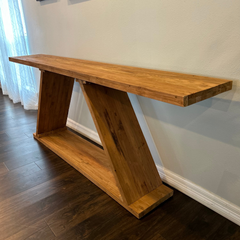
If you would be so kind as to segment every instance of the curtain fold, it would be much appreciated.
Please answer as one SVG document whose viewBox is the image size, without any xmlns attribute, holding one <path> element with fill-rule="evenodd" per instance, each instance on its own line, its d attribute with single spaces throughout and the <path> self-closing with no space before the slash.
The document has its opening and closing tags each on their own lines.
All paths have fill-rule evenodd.
<svg viewBox="0 0 240 240">
<path fill-rule="evenodd" d="M 11 56 L 19 56 L 28 55 L 27 35 L 25 29 L 23 18 L 21 10 L 21 2 L 18 0 L 0 0 L 0 81 L 2 89 L 4 95 L 9 95 L 10 99 L 12 99 L 14 103 L 21 102 L 25 109 L 37 109 L 38 105 L 38 96 L 37 85 L 31 68 L 27 66 L 10 62 L 8 58 Z"/>
</svg>

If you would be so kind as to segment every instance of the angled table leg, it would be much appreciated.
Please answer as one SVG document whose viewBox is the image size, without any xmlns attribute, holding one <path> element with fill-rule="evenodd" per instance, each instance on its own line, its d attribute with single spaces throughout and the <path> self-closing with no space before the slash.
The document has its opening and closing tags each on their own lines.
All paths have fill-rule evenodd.
<svg viewBox="0 0 240 240">
<path fill-rule="evenodd" d="M 46 71 L 41 71 L 40 89 L 39 98 L 39 106 L 37 124 L 37 128 L 36 135 L 39 137 L 50 133 L 56 130 L 63 130 L 66 128 L 66 124 L 68 113 L 72 92 L 74 82 L 73 78 L 68 77 L 58 74 Z"/>
<path fill-rule="evenodd" d="M 105 153 L 109 160 L 117 183 L 122 196 L 123 202 L 127 209 L 139 218 L 167 199 L 172 196 L 173 192 L 171 189 L 163 185 L 142 132 L 128 96 L 126 92 L 117 90 L 94 84 L 83 83 L 81 80 L 78 80 L 80 84 L 94 121 L 103 145 Z"/>
</svg>

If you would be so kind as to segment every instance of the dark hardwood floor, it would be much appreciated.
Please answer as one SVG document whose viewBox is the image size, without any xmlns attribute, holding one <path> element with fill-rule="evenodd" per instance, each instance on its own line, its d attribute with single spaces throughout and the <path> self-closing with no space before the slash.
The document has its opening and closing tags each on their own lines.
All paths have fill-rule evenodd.
<svg viewBox="0 0 240 240">
<path fill-rule="evenodd" d="M 20 104 L 13 104 L 9 98 L 0 94 L 0 240 L 9 240 L 37 239 L 48 240 L 52 239 L 71 240 L 77 239 L 102 240 L 114 239 L 125 240 L 194 240 L 207 239 L 211 240 L 232 239 L 240 239 L 240 227 L 176 190 L 173 197 L 142 219 L 138 220 L 87 179 L 45 147 L 33 139 L 32 134 L 35 130 L 37 111 L 24 111 Z"/>
</svg>

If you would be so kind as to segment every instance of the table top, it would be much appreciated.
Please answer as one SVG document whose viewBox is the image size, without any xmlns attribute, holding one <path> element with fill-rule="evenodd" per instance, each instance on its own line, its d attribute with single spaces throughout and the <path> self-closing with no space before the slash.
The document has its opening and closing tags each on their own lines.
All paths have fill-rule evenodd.
<svg viewBox="0 0 240 240">
<path fill-rule="evenodd" d="M 203 100 L 232 89 L 232 81 L 223 79 L 206 77 L 179 73 L 148 69 L 104 63 L 56 56 L 48 55 L 39 54 L 34 55 L 15 57 L 9 57 L 10 61 L 38 68 L 41 70 L 49 71 L 93 83 L 112 88 L 131 93 L 184 107 Z"/>
</svg>

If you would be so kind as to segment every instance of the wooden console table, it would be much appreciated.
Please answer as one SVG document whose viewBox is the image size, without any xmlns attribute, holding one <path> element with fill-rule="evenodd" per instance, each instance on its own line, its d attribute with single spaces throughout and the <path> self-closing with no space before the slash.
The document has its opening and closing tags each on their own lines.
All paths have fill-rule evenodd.
<svg viewBox="0 0 240 240">
<path fill-rule="evenodd" d="M 220 79 L 154 70 L 117 65 L 46 55 L 30 55 L 32 56 L 12 57 L 10 61 L 39 68 L 41 72 L 41 77 L 37 126 L 34 137 L 70 164 L 139 219 L 174 194 L 170 188 L 163 185 L 142 132 L 127 94 L 128 92 L 165 102 L 184 107 L 232 89 L 232 81 Z M 104 150 L 97 147 L 66 129 L 67 118 L 73 86 L 74 78 L 78 81 L 81 87 L 94 121 L 100 137 Z"/>
</svg>

